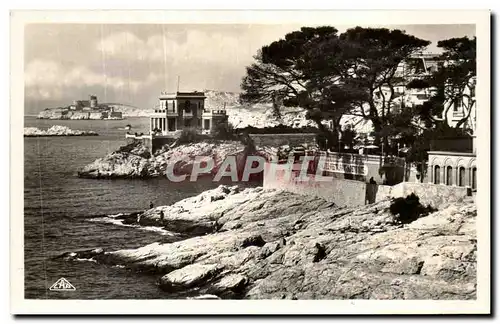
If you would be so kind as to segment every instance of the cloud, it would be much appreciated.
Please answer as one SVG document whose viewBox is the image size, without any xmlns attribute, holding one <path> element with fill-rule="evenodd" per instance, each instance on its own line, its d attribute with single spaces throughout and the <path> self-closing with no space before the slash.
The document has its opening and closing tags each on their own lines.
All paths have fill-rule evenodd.
<svg viewBox="0 0 500 324">
<path fill-rule="evenodd" d="M 114 33 L 104 38 L 97 42 L 96 47 L 106 58 L 112 58 L 124 60 L 132 60 L 162 62 L 169 65 L 186 64 L 195 64 L 199 63 L 208 64 L 231 64 L 240 65 L 250 62 L 258 47 L 262 43 L 261 39 L 263 35 L 254 35 L 255 41 L 245 40 L 245 46 L 243 46 L 240 38 L 235 34 L 224 34 L 217 32 L 209 32 L 197 30 L 191 30 L 181 33 L 183 37 L 179 37 L 179 33 L 173 34 L 168 32 L 152 35 L 144 39 L 139 38 L 134 34 L 130 32 L 120 32 Z"/>
<path fill-rule="evenodd" d="M 145 80 L 137 80 L 127 79 L 116 76 L 109 76 L 103 73 L 96 72 L 84 66 L 74 66 L 66 67 L 52 60 L 36 59 L 27 64 L 25 68 L 25 83 L 26 97 L 33 99 L 50 99 L 55 100 L 64 98 L 67 93 L 77 89 L 84 89 L 97 86 L 116 91 L 127 91 L 133 93 L 137 93 L 141 89 L 150 85 L 160 80 L 160 75 L 151 72 Z"/>
<path fill-rule="evenodd" d="M 149 107 L 155 104 L 161 91 L 174 91 L 178 88 L 182 91 L 213 89 L 237 91 L 246 66 L 253 61 L 253 56 L 261 46 L 283 36 L 291 27 L 279 26 L 240 25 L 236 26 L 166 25 L 145 25 L 106 26 L 103 28 L 90 25 L 79 28 L 60 26 L 39 26 L 33 30 L 26 42 L 25 69 L 25 103 L 29 106 L 32 102 L 33 112 L 41 107 L 63 105 L 76 99 L 91 93 L 97 95 L 103 101 L 129 103 L 139 107 Z M 50 41 L 37 41 L 46 38 Z"/>
</svg>

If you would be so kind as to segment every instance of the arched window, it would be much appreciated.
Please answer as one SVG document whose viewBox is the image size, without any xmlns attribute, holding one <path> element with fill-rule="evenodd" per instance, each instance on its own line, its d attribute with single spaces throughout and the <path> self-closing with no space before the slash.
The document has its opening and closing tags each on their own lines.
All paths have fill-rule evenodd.
<svg viewBox="0 0 500 324">
<path fill-rule="evenodd" d="M 477 189 L 477 168 L 475 167 L 472 168 L 471 177 L 471 186 L 473 190 Z"/>
<path fill-rule="evenodd" d="M 439 184 L 440 182 L 440 168 L 437 164 L 434 168 L 434 184 Z"/>
<path fill-rule="evenodd" d="M 461 186 L 465 186 L 465 169 L 464 167 L 460 167 L 459 170 L 459 178 L 458 185 Z"/>
<path fill-rule="evenodd" d="M 452 175 L 452 168 L 451 166 L 447 166 L 446 171 L 446 185 L 451 185 L 453 184 Z"/>
</svg>

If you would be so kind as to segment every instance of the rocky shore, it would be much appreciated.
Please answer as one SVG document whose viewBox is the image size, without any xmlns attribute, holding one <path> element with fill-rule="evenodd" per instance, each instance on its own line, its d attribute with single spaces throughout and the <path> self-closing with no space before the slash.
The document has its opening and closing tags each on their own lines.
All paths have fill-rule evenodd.
<svg viewBox="0 0 500 324">
<path fill-rule="evenodd" d="M 148 271 L 158 276 L 158 283 L 162 289 L 201 298 L 298 299 L 476 299 L 476 206 L 472 199 L 453 205 L 444 206 L 439 210 L 405 222 L 395 214 L 395 201 L 387 200 L 357 208 L 338 208 L 320 198 L 299 195 L 287 192 L 257 188 L 241 190 L 237 187 L 221 186 L 171 205 L 154 208 L 141 213 L 122 216 L 123 222 L 137 222 L 142 225 L 155 225 L 186 234 L 186 239 L 172 243 L 154 243 L 137 249 L 113 251 L 96 250 L 66 253 L 60 257 L 65 259 L 86 258 L 104 264 L 117 265 L 140 271 Z"/>
<path fill-rule="evenodd" d="M 167 165 L 175 160 L 174 174 L 179 175 L 186 174 L 190 174 L 197 156 L 204 156 L 213 158 L 214 162 L 214 166 L 210 174 L 215 174 L 226 157 L 231 156 L 235 156 L 237 165 L 242 168 L 244 165 L 248 152 L 243 144 L 238 141 L 220 141 L 216 142 L 203 142 L 180 145 L 173 145 L 170 147 L 166 147 L 152 156 L 147 148 L 139 142 L 130 144 L 122 147 L 118 150 L 96 160 L 78 171 L 78 176 L 84 178 L 148 178 L 152 177 L 165 176 L 167 172 Z"/>
<path fill-rule="evenodd" d="M 93 131 L 89 131 L 73 130 L 65 126 L 55 125 L 46 130 L 42 130 L 36 127 L 24 127 L 24 137 L 33 137 L 54 136 L 97 136 L 98 134 Z"/>
</svg>

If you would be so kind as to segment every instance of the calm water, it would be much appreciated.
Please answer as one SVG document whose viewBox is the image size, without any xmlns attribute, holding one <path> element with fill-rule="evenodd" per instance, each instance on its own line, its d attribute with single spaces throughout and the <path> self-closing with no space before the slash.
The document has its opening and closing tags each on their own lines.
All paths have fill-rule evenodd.
<svg viewBox="0 0 500 324">
<path fill-rule="evenodd" d="M 33 126 L 46 129 L 53 125 L 61 125 L 80 130 L 95 130 L 100 136 L 94 137 L 68 137 L 24 138 L 24 166 L 25 280 L 25 298 L 115 299 L 134 298 L 139 299 L 174 298 L 156 287 L 157 276 L 94 263 L 89 261 L 73 262 L 51 259 L 64 252 L 96 248 L 111 250 L 140 247 L 153 242 L 177 240 L 176 234 L 147 229 L 93 221 L 110 214 L 139 211 L 148 208 L 150 200 L 156 205 L 169 204 L 217 186 L 208 179 L 194 183 L 172 183 L 165 179 L 137 180 L 104 180 L 82 179 L 76 177 L 76 171 L 81 167 L 125 144 L 123 127 L 130 123 L 133 132 L 146 132 L 148 128 L 148 118 L 131 118 L 119 121 L 86 121 L 38 120 L 33 117 L 25 117 L 25 127 Z M 54 292 L 47 289 L 62 276 L 77 288 L 75 292 Z"/>
</svg>

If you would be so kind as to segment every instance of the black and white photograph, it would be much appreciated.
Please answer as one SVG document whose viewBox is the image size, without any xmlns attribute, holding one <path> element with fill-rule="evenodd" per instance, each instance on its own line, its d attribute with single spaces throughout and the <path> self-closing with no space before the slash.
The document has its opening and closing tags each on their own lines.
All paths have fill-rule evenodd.
<svg viewBox="0 0 500 324">
<path fill-rule="evenodd" d="M 295 16 L 279 12 L 201 12 L 191 16 L 185 12 L 127 14 L 123 12 L 38 13 L 12 12 L 11 94 L 11 163 L 11 236 L 11 270 L 13 309 L 20 313 L 148 313 L 156 302 L 182 302 L 183 308 L 166 307 L 154 310 L 155 314 L 234 313 L 230 300 L 267 301 L 266 307 L 242 306 L 246 313 L 307 313 L 306 305 L 333 303 L 320 310 L 311 305 L 310 313 L 390 313 L 390 304 L 371 304 L 381 301 L 401 302 L 394 313 L 490 313 L 490 186 L 490 15 L 489 11 L 450 12 L 308 12 Z M 62 299 L 69 304 L 54 311 Z"/>
</svg>

